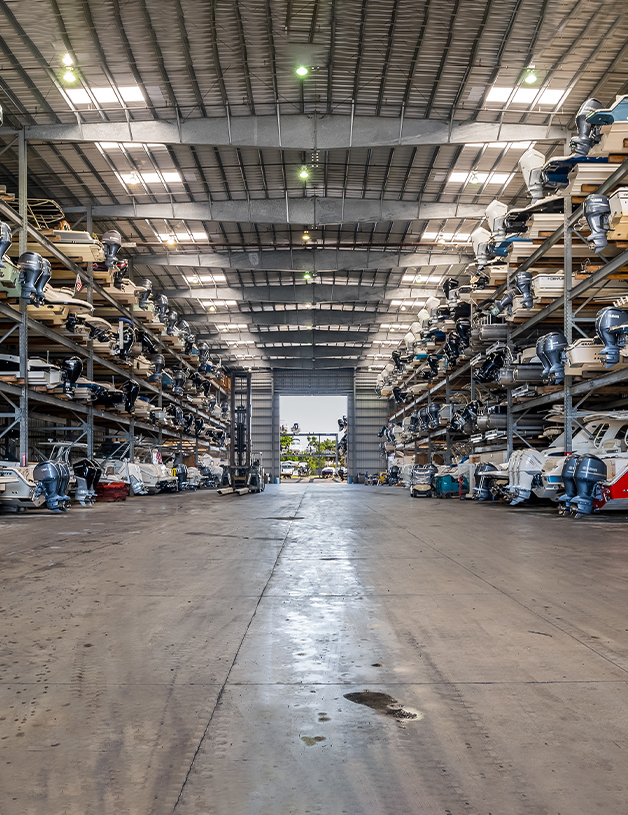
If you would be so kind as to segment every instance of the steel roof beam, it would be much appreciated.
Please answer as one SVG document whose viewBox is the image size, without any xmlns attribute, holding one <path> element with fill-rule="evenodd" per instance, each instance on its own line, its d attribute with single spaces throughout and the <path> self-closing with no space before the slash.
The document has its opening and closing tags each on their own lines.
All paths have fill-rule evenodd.
<svg viewBox="0 0 628 815">
<path fill-rule="evenodd" d="M 450 253 L 425 250 L 416 252 L 340 249 L 307 249 L 300 247 L 294 249 L 261 251 L 257 249 L 237 252 L 186 252 L 167 254 L 133 254 L 134 268 L 139 265 L 196 268 L 283 271 L 304 271 L 314 272 L 364 270 L 453 265 L 463 268 L 472 260 L 472 253 L 454 252 Z"/>
<path fill-rule="evenodd" d="M 388 286 L 358 286 L 315 283 L 310 285 L 250 286 L 238 288 L 219 286 L 212 287 L 204 286 L 192 287 L 185 289 L 159 289 L 159 293 L 171 298 L 179 298 L 229 300 L 256 303 L 296 303 L 309 304 L 331 302 L 368 302 L 395 299 L 422 299 L 439 294 L 435 289 L 427 290 L 421 286 L 410 287 Z"/>
<path fill-rule="evenodd" d="M 376 325 L 380 319 L 385 319 L 388 315 L 382 312 L 372 311 L 345 311 L 329 309 L 323 310 L 304 310 L 278 311 L 238 312 L 220 314 L 198 313 L 182 313 L 180 318 L 197 325 L 231 325 L 236 324 L 247 325 L 247 329 L 254 330 L 253 326 L 300 325 L 312 328 L 334 325 L 361 325 L 365 326 Z M 391 317 L 398 316 L 394 313 Z"/>
<path fill-rule="evenodd" d="M 70 124 L 32 125 L 26 128 L 27 140 L 86 142 L 132 142 L 291 149 L 298 150 L 324 150 L 357 147 L 382 147 L 410 145 L 438 145 L 506 141 L 563 141 L 571 135 L 571 130 L 553 124 L 543 125 L 474 121 L 452 125 L 448 122 L 435 119 L 398 118 L 372 116 L 280 114 L 231 117 L 201 117 L 178 121 L 137 121 Z M 3 128 L 0 133 L 14 132 Z"/>
<path fill-rule="evenodd" d="M 372 199 L 356 199 L 325 197 L 278 198 L 245 200 L 130 204 L 106 205 L 96 205 L 92 207 L 92 216 L 116 219 L 173 219 L 183 221 L 204 221 L 265 224 L 330 225 L 345 223 L 373 223 L 385 221 L 442 220 L 453 218 L 484 218 L 486 206 L 479 204 L 433 203 L 419 203 L 411 201 Z M 85 207 L 64 207 L 66 213 L 85 212 Z"/>
<path fill-rule="evenodd" d="M 235 361 L 245 367 L 259 367 L 282 368 L 305 369 L 348 368 L 355 368 L 365 364 L 362 360 L 335 358 L 324 358 L 320 359 L 282 359 L 268 360 L 261 365 L 257 365 L 255 360 L 246 361 L 240 360 Z"/>
<path fill-rule="evenodd" d="M 357 348 L 314 346 L 291 346 L 286 347 L 280 347 L 273 349 L 265 349 L 266 359 L 274 355 L 279 356 L 291 357 L 296 359 L 339 358 L 348 360 L 363 357 L 365 352 L 362 348 Z M 269 359 L 271 365 L 273 360 Z"/>
</svg>

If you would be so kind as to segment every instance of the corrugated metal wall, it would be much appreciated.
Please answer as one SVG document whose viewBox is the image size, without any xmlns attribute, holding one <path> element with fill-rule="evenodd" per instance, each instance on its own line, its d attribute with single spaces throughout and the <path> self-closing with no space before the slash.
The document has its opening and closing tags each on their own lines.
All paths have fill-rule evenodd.
<svg viewBox="0 0 628 815">
<path fill-rule="evenodd" d="M 349 426 L 349 459 L 348 464 L 349 474 L 353 480 L 361 473 L 378 471 L 385 466 L 385 461 L 380 454 L 378 432 L 387 421 L 388 411 L 388 403 L 386 399 L 377 396 L 374 390 L 375 375 L 367 372 L 357 372 L 355 376 L 354 390 L 349 399 L 348 412 Z"/>
<path fill-rule="evenodd" d="M 252 407 L 251 428 L 252 458 L 257 458 L 262 453 L 263 466 L 273 482 L 279 475 L 279 419 L 278 396 L 274 392 L 272 371 L 252 373 Z"/>
<path fill-rule="evenodd" d="M 351 394 L 353 390 L 354 370 L 350 368 L 340 369 L 303 370 L 293 369 L 275 369 L 274 374 L 274 383 L 275 393 L 283 395 L 338 395 Z"/>
</svg>

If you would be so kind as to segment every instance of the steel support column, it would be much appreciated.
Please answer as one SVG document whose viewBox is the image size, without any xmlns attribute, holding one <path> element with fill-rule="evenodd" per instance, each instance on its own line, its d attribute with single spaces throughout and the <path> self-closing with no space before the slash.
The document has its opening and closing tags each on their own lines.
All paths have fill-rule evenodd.
<svg viewBox="0 0 628 815">
<path fill-rule="evenodd" d="M 93 404 L 89 403 L 87 413 L 87 457 L 91 459 L 94 454 L 94 413 Z M 87 365 L 86 376 L 88 380 L 93 381 L 93 340 L 88 338 L 87 347 L 88 354 L 86 359 Z M 87 285 L 87 300 L 90 305 L 93 304 L 93 264 L 89 263 L 87 266 L 88 275 L 89 279 Z M 91 235 L 93 231 L 92 208 L 88 205 L 86 213 L 86 230 Z"/>
<path fill-rule="evenodd" d="M 28 410 L 28 327 L 27 302 L 21 298 L 20 303 L 19 345 L 19 361 L 21 385 L 20 410 L 19 458 L 22 466 L 26 466 L 28 462 L 28 451 L 29 447 L 28 430 L 29 423 Z M 20 256 L 27 251 L 27 196 L 28 192 L 27 173 L 27 143 L 25 131 L 21 130 L 19 134 L 18 161 L 18 187 L 20 224 L 19 239 L 19 252 Z"/>
<path fill-rule="evenodd" d="M 569 345 L 572 341 L 573 314 L 572 287 L 572 227 L 570 223 L 572 204 L 570 195 L 564 198 L 564 334 Z M 572 376 L 565 376 L 564 385 L 564 453 L 572 452 L 573 416 L 573 405 L 571 388 L 572 384 Z"/>
</svg>

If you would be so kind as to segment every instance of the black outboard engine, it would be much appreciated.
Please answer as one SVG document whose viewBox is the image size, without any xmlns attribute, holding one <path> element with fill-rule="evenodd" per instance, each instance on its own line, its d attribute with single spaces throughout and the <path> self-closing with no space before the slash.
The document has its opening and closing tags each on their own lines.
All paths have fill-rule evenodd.
<svg viewBox="0 0 628 815">
<path fill-rule="evenodd" d="M 566 458 L 562 469 L 561 476 L 565 492 L 556 499 L 561 505 L 559 509 L 559 514 L 565 514 L 571 511 L 571 503 L 576 497 L 578 492 L 575 479 L 575 473 L 581 456 L 577 454 L 572 454 Z"/>
<path fill-rule="evenodd" d="M 124 281 L 128 274 L 128 261 L 125 259 L 115 263 L 113 267 L 113 286 L 121 290 L 122 290 Z"/>
<path fill-rule="evenodd" d="M 476 467 L 474 475 L 474 482 L 473 499 L 479 501 L 492 500 L 492 496 L 489 489 L 491 480 L 490 474 L 499 471 L 495 464 L 488 463 L 481 463 Z"/>
<path fill-rule="evenodd" d="M 175 426 L 181 427 L 183 424 L 183 412 L 181 408 L 172 404 L 167 407 L 167 413 L 172 420 Z"/>
<path fill-rule="evenodd" d="M 619 362 L 619 348 L 625 346 L 626 338 L 626 332 L 628 332 L 628 313 L 613 306 L 609 306 L 602 309 L 597 313 L 595 327 L 596 333 L 604 345 L 604 349 L 599 354 L 606 362 L 606 368 L 611 367 Z"/>
<path fill-rule="evenodd" d="M 166 295 L 162 294 L 159 294 L 153 297 L 153 301 L 155 306 L 155 312 L 160 322 L 164 325 L 166 325 L 167 320 L 166 316 L 168 312 L 168 299 Z"/>
<path fill-rule="evenodd" d="M 179 491 L 182 491 L 190 489 L 190 486 L 188 480 L 188 469 L 186 465 L 181 463 L 174 467 L 174 473 L 177 479 L 177 487 Z"/>
<path fill-rule="evenodd" d="M 184 338 L 185 345 L 184 346 L 184 355 L 191 355 L 194 349 L 195 342 L 197 337 L 191 333 L 187 333 Z"/>
<path fill-rule="evenodd" d="M 182 424 L 183 428 L 186 433 L 190 433 L 192 426 L 194 422 L 194 415 L 190 412 L 186 412 L 188 413 L 183 414 L 183 419 Z"/>
<path fill-rule="evenodd" d="M 172 393 L 177 396 L 182 396 L 184 392 L 184 387 L 186 380 L 186 372 L 182 369 L 178 368 L 173 371 L 173 376 Z"/>
<path fill-rule="evenodd" d="M 65 321 L 65 326 L 66 330 L 70 333 L 75 333 L 77 325 L 81 322 L 80 320 L 74 312 L 70 312 L 67 317 Z"/>
<path fill-rule="evenodd" d="M 63 393 L 71 397 L 74 395 L 75 386 L 77 381 L 83 370 L 83 361 L 79 358 L 75 356 L 64 360 L 61 366 L 61 378 L 63 386 Z"/>
<path fill-rule="evenodd" d="M 149 300 L 153 290 L 152 281 L 149 279 L 143 279 L 140 284 L 144 291 L 141 292 L 138 298 L 138 305 L 141 310 L 146 310 L 148 305 L 148 300 Z"/>
<path fill-rule="evenodd" d="M 139 394 L 140 388 L 139 384 L 131 380 L 128 380 L 123 387 L 125 394 L 125 411 L 131 415 L 133 413 L 136 400 Z"/>
<path fill-rule="evenodd" d="M 19 282 L 21 286 L 21 298 L 29 302 L 33 302 L 37 291 L 37 283 L 45 268 L 44 259 L 39 253 L 29 251 L 22 254 L 18 260 L 19 278 Z"/>
<path fill-rule="evenodd" d="M 33 299 L 34 304 L 39 306 L 45 303 L 45 287 L 51 278 L 52 274 L 50 261 L 46 258 L 42 258 L 42 272 L 37 281 L 35 289 L 35 293 Z"/>
<path fill-rule="evenodd" d="M 575 119 L 575 123 L 578 129 L 578 135 L 573 137 L 570 142 L 570 149 L 575 156 L 583 157 L 587 156 L 592 146 L 596 145 L 601 140 L 601 130 L 599 126 L 594 126 L 587 122 L 586 115 L 603 107 L 602 103 L 594 98 L 589 98 L 582 104 L 577 113 Z"/>
<path fill-rule="evenodd" d="M 398 386 L 394 386 L 392 390 L 393 396 L 397 404 L 400 404 L 406 401 L 407 396 L 407 392 L 402 392 Z"/>
<path fill-rule="evenodd" d="M 396 372 L 400 372 L 403 371 L 403 365 L 401 361 L 401 351 L 397 349 L 391 353 L 391 356 L 394 366 Z"/>
<path fill-rule="evenodd" d="M 11 245 L 12 241 L 11 229 L 8 224 L 4 222 L 0 222 L 0 268 L 4 268 L 3 258 L 6 252 Z"/>
<path fill-rule="evenodd" d="M 496 301 L 490 311 L 491 316 L 497 316 L 506 310 L 510 315 L 512 312 L 512 305 L 517 292 L 515 289 L 508 289 L 500 300 Z"/>
<path fill-rule="evenodd" d="M 597 252 L 599 252 L 607 246 L 607 233 L 610 229 L 610 222 L 609 217 L 611 212 L 609 199 L 606 195 L 593 194 L 586 197 L 584 204 L 584 213 L 591 232 L 587 241 L 590 248 Z"/>
<path fill-rule="evenodd" d="M 45 496 L 47 508 L 55 513 L 66 512 L 66 507 L 65 502 L 67 498 L 62 483 L 63 475 L 56 465 L 53 461 L 48 460 L 35 465 L 33 472 L 33 477 L 37 485 L 35 492 L 35 498 L 44 493 Z"/>
<path fill-rule="evenodd" d="M 100 476 L 100 468 L 91 460 L 86 458 L 79 461 L 73 465 L 74 476 L 76 481 L 75 500 L 83 506 L 91 506 L 96 501 L 95 484 Z"/>
<path fill-rule="evenodd" d="M 118 345 L 118 356 L 122 362 L 127 362 L 131 353 L 132 347 L 135 342 L 135 331 L 133 323 L 126 318 L 119 318 Z"/>
<path fill-rule="evenodd" d="M 438 355 L 434 354 L 429 354 L 426 361 L 429 368 L 431 375 L 431 379 L 437 376 L 439 372 L 439 360 Z"/>
<path fill-rule="evenodd" d="M 179 316 L 175 310 L 169 310 L 166 316 L 167 335 L 172 336 L 175 330 L 177 322 L 179 321 Z"/>
<path fill-rule="evenodd" d="M 156 345 L 146 331 L 139 329 L 136 332 L 136 341 L 140 343 L 142 349 L 142 353 L 151 355 L 156 353 L 157 349 Z"/>
<path fill-rule="evenodd" d="M 408 429 L 411 433 L 415 433 L 418 429 L 419 417 L 418 411 L 414 411 L 411 415 L 409 420 Z"/>
<path fill-rule="evenodd" d="M 458 280 L 454 278 L 448 278 L 443 284 L 443 290 L 445 294 L 446 299 L 448 300 L 450 299 L 450 295 L 454 290 L 458 288 L 459 284 Z"/>
<path fill-rule="evenodd" d="M 111 271 L 116 261 L 117 253 L 121 246 L 122 241 L 120 233 L 116 230 L 108 230 L 102 237 L 101 241 L 104 245 L 105 263 L 107 269 Z"/>
<path fill-rule="evenodd" d="M 451 367 L 455 366 L 459 358 L 461 350 L 461 343 L 460 338 L 457 332 L 451 331 L 447 336 L 447 340 L 444 346 L 444 350 Z"/>
<path fill-rule="evenodd" d="M 161 382 L 162 376 L 163 371 L 165 366 L 165 357 L 161 354 L 155 354 L 151 359 L 153 366 L 153 372 L 149 377 L 148 381 L 152 383 L 157 383 Z"/>
<path fill-rule="evenodd" d="M 471 336 L 471 322 L 469 318 L 461 317 L 456 322 L 455 330 L 460 340 L 460 345 L 463 350 L 470 346 Z"/>
<path fill-rule="evenodd" d="M 196 417 L 194 421 L 194 435 L 199 437 L 203 431 L 205 425 L 204 420 L 200 417 Z"/>
<path fill-rule="evenodd" d="M 559 332 L 551 332 L 545 336 L 545 342 L 543 346 L 543 352 L 548 361 L 550 366 L 548 375 L 550 384 L 561 384 L 564 380 L 565 350 L 568 344 L 565 335 Z"/>
<path fill-rule="evenodd" d="M 577 517 L 592 513 L 596 487 L 601 482 L 607 480 L 607 472 L 606 465 L 603 460 L 593 454 L 584 454 L 580 458 L 576 467 L 574 477 L 578 496 L 572 502 L 572 513 Z"/>
<path fill-rule="evenodd" d="M 428 429 L 433 430 L 437 429 L 440 423 L 440 419 L 441 403 L 432 403 L 427 406 L 428 424 Z"/>
<path fill-rule="evenodd" d="M 504 365 L 505 351 L 500 349 L 488 354 L 482 365 L 473 377 L 476 382 L 485 383 L 492 382 L 497 380 L 499 369 Z"/>
</svg>

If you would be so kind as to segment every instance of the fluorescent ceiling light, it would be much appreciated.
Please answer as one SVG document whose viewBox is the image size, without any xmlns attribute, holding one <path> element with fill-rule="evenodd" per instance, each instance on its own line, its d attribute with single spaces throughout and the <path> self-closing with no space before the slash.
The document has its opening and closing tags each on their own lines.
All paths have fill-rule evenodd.
<svg viewBox="0 0 628 815">
<path fill-rule="evenodd" d="M 77 88 L 73 89 L 66 89 L 66 92 L 72 102 L 77 105 L 84 104 L 90 104 L 91 100 L 86 90 L 82 88 Z"/>
<path fill-rule="evenodd" d="M 106 87 L 100 88 L 92 87 L 91 90 L 94 96 L 98 102 L 103 104 L 110 103 L 118 103 L 118 98 L 114 90 L 110 87 Z"/>
<path fill-rule="evenodd" d="M 133 86 L 129 86 L 119 87 L 118 90 L 122 98 L 126 102 L 140 101 L 142 102 L 144 101 L 144 97 L 138 85 Z"/>
<path fill-rule="evenodd" d="M 538 100 L 538 104 L 545 105 L 557 105 L 566 93 L 565 89 L 548 89 L 543 90 Z"/>
<path fill-rule="evenodd" d="M 534 88 L 524 88 L 522 87 L 517 89 L 513 99 L 513 103 L 518 104 L 531 104 L 534 100 L 538 94 L 538 89 Z"/>
<path fill-rule="evenodd" d="M 513 87 L 501 87 L 493 86 L 487 96 L 487 101 L 504 102 L 508 101 L 514 89 Z"/>
</svg>

